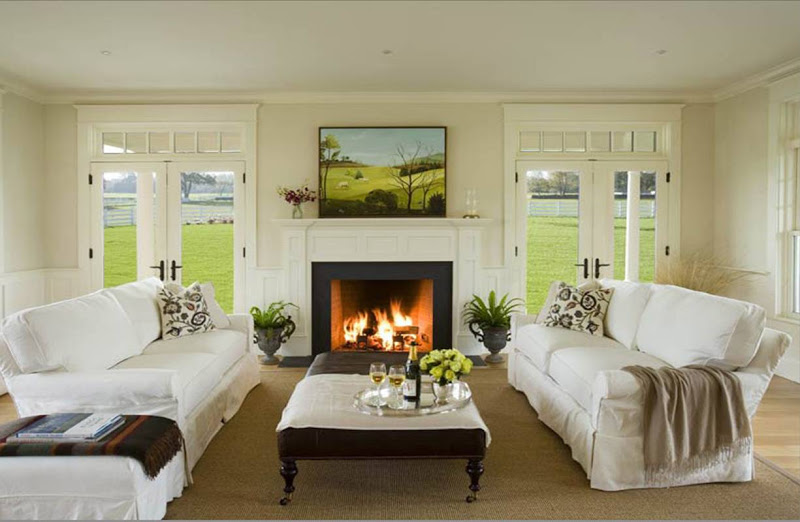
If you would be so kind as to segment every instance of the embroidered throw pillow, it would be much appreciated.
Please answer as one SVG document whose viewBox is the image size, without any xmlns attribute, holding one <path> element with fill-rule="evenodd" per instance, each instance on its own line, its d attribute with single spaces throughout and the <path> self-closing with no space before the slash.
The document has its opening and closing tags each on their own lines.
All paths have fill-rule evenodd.
<svg viewBox="0 0 800 522">
<path fill-rule="evenodd" d="M 211 318 L 206 301 L 199 284 L 195 282 L 188 287 L 177 291 L 173 288 L 164 287 L 160 289 L 158 294 L 162 320 L 162 338 L 167 340 L 195 334 L 207 332 L 216 328 Z"/>
<path fill-rule="evenodd" d="M 566 328 L 571 330 L 580 331 L 598 336 L 604 336 L 604 320 L 613 290 L 601 288 L 583 292 L 579 289 L 562 282 L 559 285 L 553 301 L 548 310 L 543 324 L 546 326 Z"/>
</svg>

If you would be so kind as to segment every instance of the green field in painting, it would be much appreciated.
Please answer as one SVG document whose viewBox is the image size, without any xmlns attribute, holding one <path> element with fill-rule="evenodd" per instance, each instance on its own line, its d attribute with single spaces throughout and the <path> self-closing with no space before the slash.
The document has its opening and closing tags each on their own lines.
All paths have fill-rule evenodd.
<svg viewBox="0 0 800 522">
<path fill-rule="evenodd" d="M 360 167 L 331 167 L 328 173 L 326 197 L 332 204 L 336 201 L 362 201 L 373 190 L 383 190 L 396 194 L 398 199 L 398 213 L 403 213 L 407 205 L 407 196 L 405 192 L 392 182 L 391 172 L 398 170 L 389 167 L 371 166 L 362 166 Z M 445 194 L 445 169 L 437 169 L 433 171 L 436 179 L 428 193 L 428 197 L 438 193 Z M 412 209 L 421 212 L 423 205 L 423 191 L 418 189 L 414 194 L 412 200 Z M 355 175 L 360 171 L 364 179 L 355 179 Z M 414 176 L 421 176 L 424 174 L 420 173 Z"/>
<path fill-rule="evenodd" d="M 527 291 L 526 302 L 529 313 L 536 313 L 544 303 L 551 282 L 561 280 L 574 284 L 578 268 L 574 266 L 577 262 L 578 234 L 578 219 L 574 217 L 529 217 L 527 231 Z M 655 220 L 651 218 L 642 218 L 640 222 L 640 281 L 652 281 L 654 276 L 655 260 Z M 614 279 L 625 279 L 625 238 L 626 218 L 616 218 L 614 228 Z"/>
</svg>

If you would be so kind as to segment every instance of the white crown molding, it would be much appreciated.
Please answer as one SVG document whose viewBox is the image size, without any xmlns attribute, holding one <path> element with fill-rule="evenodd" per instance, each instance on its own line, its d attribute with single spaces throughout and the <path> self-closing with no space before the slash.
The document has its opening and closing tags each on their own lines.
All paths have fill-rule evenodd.
<svg viewBox="0 0 800 522">
<path fill-rule="evenodd" d="M 717 90 L 712 93 L 712 98 L 715 103 L 735 96 L 756 88 L 768 85 L 796 73 L 800 72 L 800 57 L 783 63 L 779 65 L 743 79 Z"/>
<path fill-rule="evenodd" d="M 4 71 L 0 70 L 0 94 L 9 93 L 24 97 L 38 103 L 46 103 L 44 93 L 34 88 L 25 82 Z"/>
<path fill-rule="evenodd" d="M 44 90 L 38 89 L 4 71 L 0 71 L 0 90 L 19 95 L 43 104 L 120 104 L 143 103 L 257 103 L 268 104 L 383 103 L 714 103 L 737 95 L 752 89 L 772 83 L 800 71 L 800 58 L 784 63 L 716 90 L 710 91 L 666 90 L 662 91 L 634 90 L 616 90 L 586 91 L 553 89 L 523 92 L 468 92 L 460 91 L 422 92 L 337 92 L 315 91 L 234 91 L 162 90 L 140 91 L 110 90 L 106 91 L 90 90 Z"/>
<path fill-rule="evenodd" d="M 549 90 L 524 92 L 321 92 L 262 91 L 222 92 L 175 91 L 167 92 L 75 92 L 46 96 L 46 103 L 84 104 L 107 103 L 256 103 L 268 104 L 385 103 L 540 103 L 544 102 L 623 103 L 635 102 L 640 103 L 701 103 L 713 101 L 708 93 L 688 91 L 588 91 Z"/>
</svg>

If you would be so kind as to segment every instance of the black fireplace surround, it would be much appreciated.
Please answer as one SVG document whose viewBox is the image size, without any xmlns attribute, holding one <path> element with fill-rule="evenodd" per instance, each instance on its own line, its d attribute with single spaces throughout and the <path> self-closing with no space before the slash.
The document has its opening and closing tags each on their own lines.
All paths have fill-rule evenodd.
<svg viewBox="0 0 800 522">
<path fill-rule="evenodd" d="M 452 347 L 453 292 L 453 269 L 452 262 L 313 262 L 312 270 L 312 356 L 331 351 L 331 282 L 335 280 L 405 280 L 428 279 L 433 280 L 433 349 L 447 349 Z"/>
</svg>

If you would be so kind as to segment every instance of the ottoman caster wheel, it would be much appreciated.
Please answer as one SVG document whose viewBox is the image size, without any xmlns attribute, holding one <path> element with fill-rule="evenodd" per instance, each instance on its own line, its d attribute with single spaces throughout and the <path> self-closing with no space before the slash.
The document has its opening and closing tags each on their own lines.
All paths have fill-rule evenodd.
<svg viewBox="0 0 800 522">
<path fill-rule="evenodd" d="M 476 501 L 477 500 L 477 496 L 473 493 L 471 494 L 469 494 L 466 498 L 466 502 L 468 503 L 472 503 Z"/>
<path fill-rule="evenodd" d="M 284 497 L 280 499 L 279 503 L 281 506 L 285 506 L 289 504 L 291 500 L 291 499 L 287 497 Z"/>
</svg>

